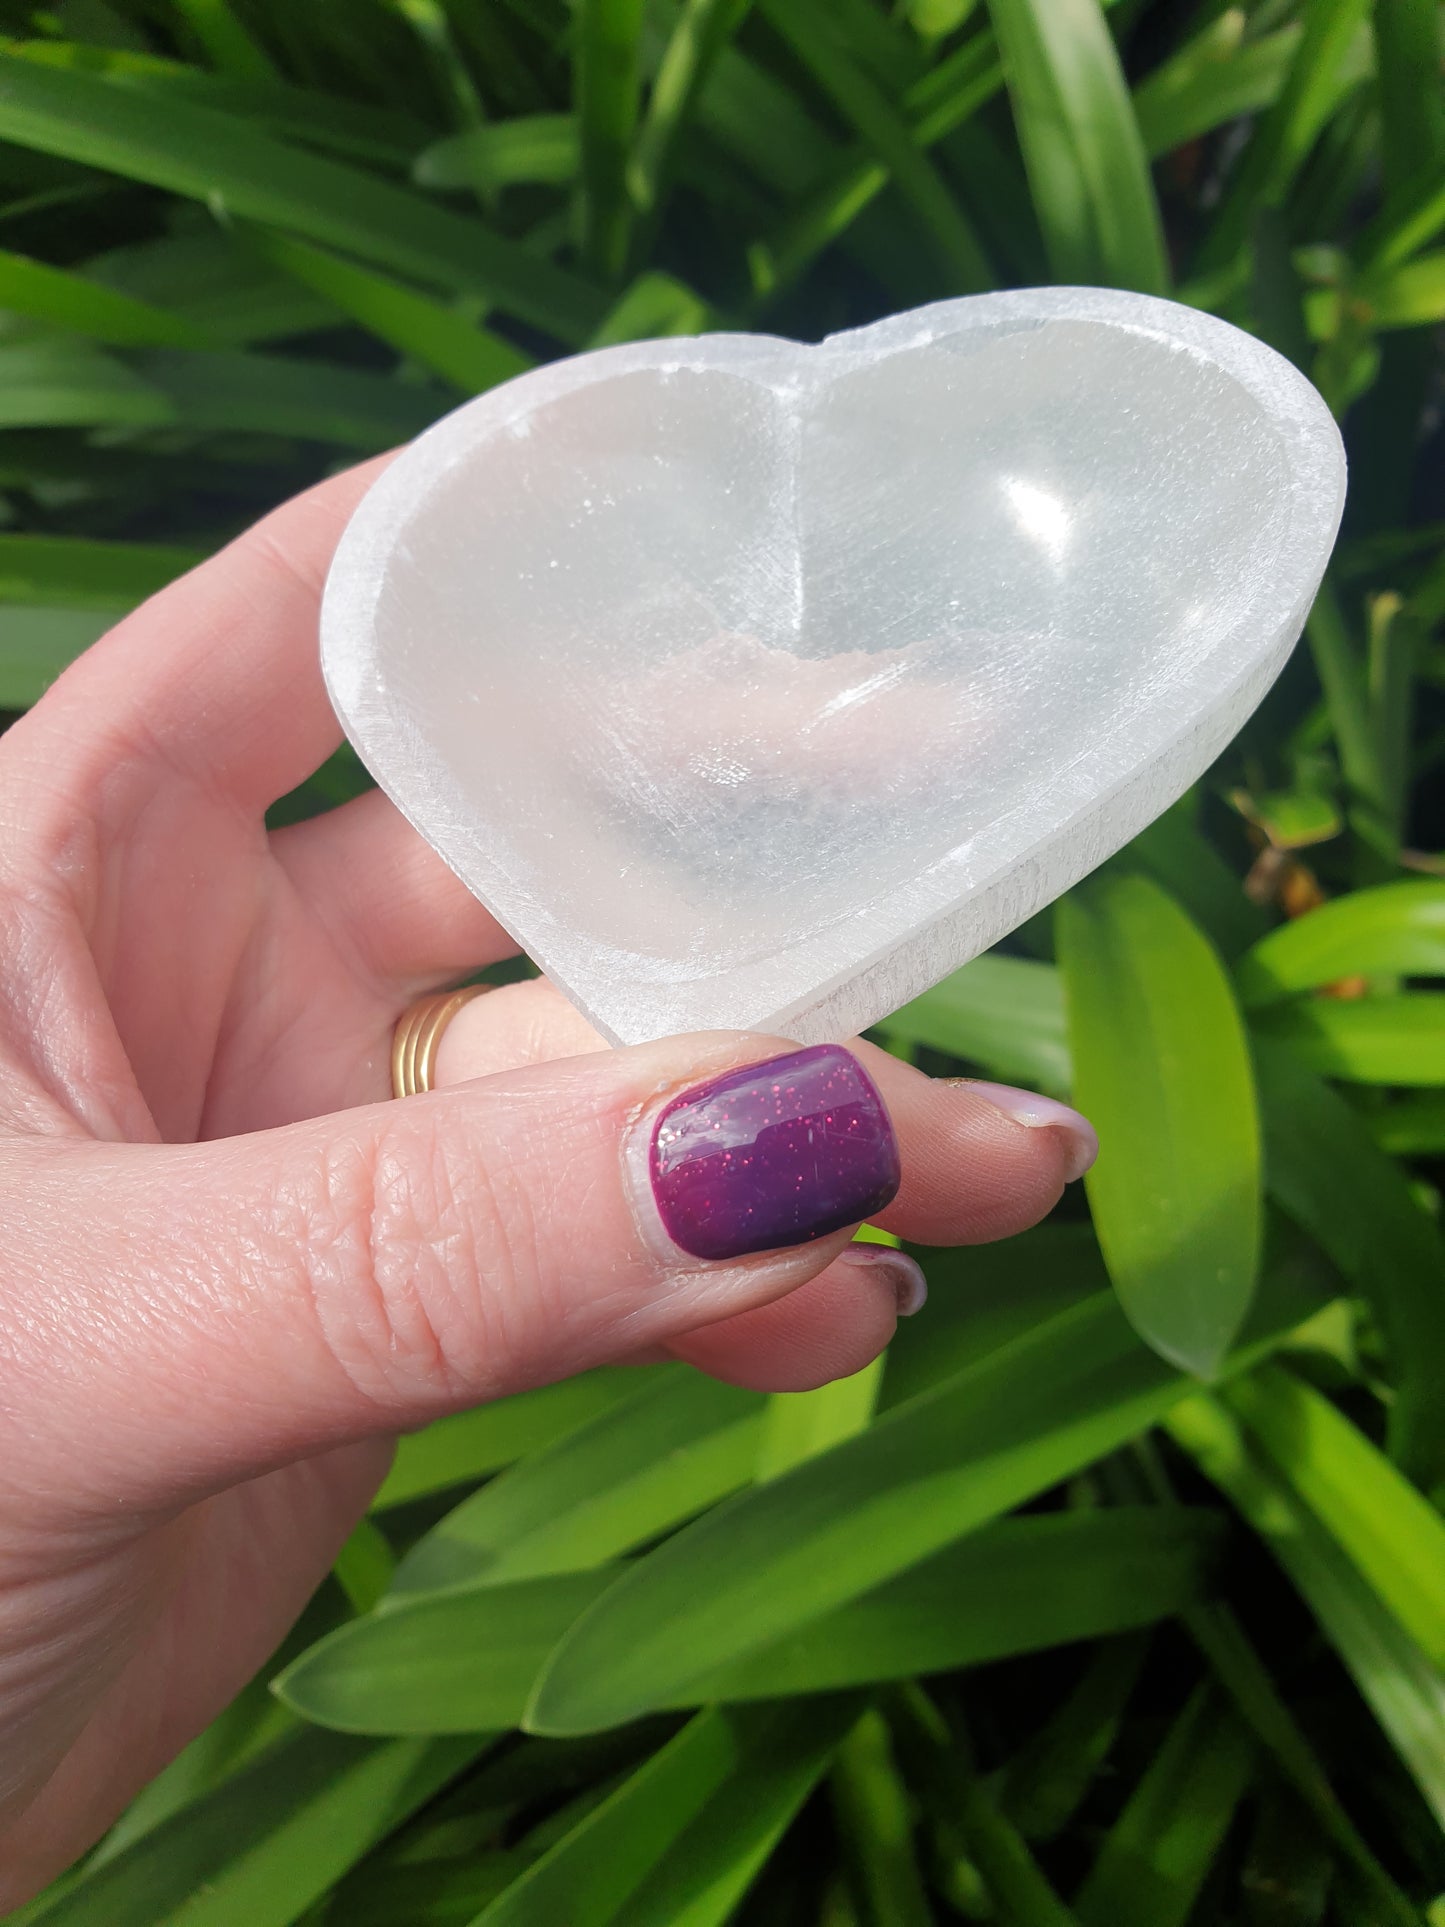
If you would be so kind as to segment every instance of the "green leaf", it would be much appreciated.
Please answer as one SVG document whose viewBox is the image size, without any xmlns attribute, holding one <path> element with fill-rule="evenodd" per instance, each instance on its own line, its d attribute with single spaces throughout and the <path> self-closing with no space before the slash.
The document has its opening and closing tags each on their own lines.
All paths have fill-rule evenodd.
<svg viewBox="0 0 1445 1927">
<path fill-rule="evenodd" d="M 63 669 L 127 613 L 123 605 L 107 611 L 83 608 L 6 604 L 0 612 L 0 709 L 23 710 L 36 702 Z"/>
<path fill-rule="evenodd" d="M 1287 1047 L 1260 1040 L 1255 1052 L 1270 1195 L 1322 1248 L 1342 1275 L 1369 1298 L 1387 1343 L 1397 1393 L 1387 1415 L 1392 1454 L 1409 1476 L 1427 1486 L 1445 1476 L 1445 1297 L 1439 1285 L 1445 1274 L 1445 1239 L 1415 1201 L 1401 1172 L 1373 1143 L 1367 1127 L 1341 1098 L 1301 1065 Z"/>
<path fill-rule="evenodd" d="M 628 257 L 633 211 L 626 177 L 640 98 L 639 40 L 643 13 L 642 0 L 579 0 L 574 71 L 580 146 L 580 221 L 583 257 L 601 280 L 614 281 L 621 277 Z"/>
<path fill-rule="evenodd" d="M 411 438 L 443 412 L 449 399 L 445 394 L 348 367 L 274 355 L 226 351 L 190 354 L 179 351 L 146 351 L 133 358 L 134 371 L 165 401 L 173 422 L 197 430 L 295 436 L 369 453 Z"/>
<path fill-rule="evenodd" d="M 887 1413 L 868 1432 L 709 1512 L 626 1571 L 562 1642 L 539 1684 L 527 1724 L 536 1732 L 581 1732 L 613 1724 L 672 1700 L 709 1671 L 794 1631 L 1037 1493 L 1144 1428 L 1180 1394 L 1179 1381 L 1136 1342 L 1116 1308 L 1105 1297 L 1065 1312 L 980 1363 Z"/>
<path fill-rule="evenodd" d="M 348 1733 L 398 1735 L 464 1733 L 517 1726 L 545 1657 L 584 1610 L 606 1590 L 614 1574 L 603 1569 L 418 1597 L 338 1627 L 286 1667 L 271 1684 L 284 1703 L 313 1722 Z"/>
<path fill-rule="evenodd" d="M 755 1477 L 763 1482 L 865 1430 L 871 1421 L 883 1375 L 885 1358 L 881 1355 L 860 1371 L 805 1393 L 776 1393 L 769 1397 L 761 1425 Z"/>
<path fill-rule="evenodd" d="M 684 0 L 675 26 L 658 63 L 628 169 L 628 183 L 635 205 L 643 214 L 653 213 L 662 198 L 675 149 L 698 97 L 724 48 L 735 34 L 751 4 L 751 0 Z"/>
<path fill-rule="evenodd" d="M 1429 1093 L 1404 1097 L 1382 1109 L 1370 1113 L 1366 1122 L 1375 1142 L 1380 1148 L 1397 1156 L 1434 1155 L 1445 1152 L 1445 1093 Z"/>
<path fill-rule="evenodd" d="M 221 71 L 245 77 L 264 79 L 274 77 L 275 70 L 268 56 L 239 20 L 226 0 L 176 0 L 177 9 L 189 24 L 215 66 Z"/>
<path fill-rule="evenodd" d="M 1153 159 L 1236 119 L 1257 114 L 1274 103 L 1290 69 L 1302 29 L 1297 25 L 1285 26 L 1252 40 L 1243 40 L 1246 23 L 1242 9 L 1229 8 L 1142 80 L 1134 90 L 1134 108 L 1146 152 Z"/>
<path fill-rule="evenodd" d="M 507 1470 L 452 1511 L 406 1555 L 396 1573 L 393 1598 L 465 1585 L 502 1583 L 596 1566 L 648 1540 L 750 1481 L 757 1454 L 763 1396 L 707 1377 L 683 1365 L 639 1372 L 633 1394 L 553 1444 Z"/>
<path fill-rule="evenodd" d="M 224 76 L 151 54 L 47 39 L 18 44 L 13 51 L 32 62 L 103 77 L 151 100 L 153 111 L 164 114 L 175 101 L 187 102 L 242 118 L 279 135 L 383 167 L 404 168 L 426 132 L 426 124 L 405 110 L 345 99 L 316 87 L 292 85 L 274 78 Z"/>
<path fill-rule="evenodd" d="M 1441 1825 L 1445 1825 L 1445 1675 L 1427 1659 L 1342 1550 L 1274 1470 L 1250 1446 L 1238 1422 L 1219 1401 L 1200 1395 L 1180 1402 L 1165 1421 L 1170 1434 L 1261 1535 L 1316 1616 Z M 1398 1915 L 1402 1927 L 1417 1918 L 1403 1908 Z"/>
<path fill-rule="evenodd" d="M 390 1545 L 383 1533 L 368 1519 L 362 1519 L 352 1530 L 333 1564 L 333 1574 L 354 1611 L 359 1614 L 369 1613 L 385 1593 L 394 1575 L 396 1561 Z"/>
<path fill-rule="evenodd" d="M 1193 1693 L 1103 1844 L 1075 1903 L 1080 1927 L 1184 1927 L 1250 1779 L 1255 1751 L 1253 1740 L 1227 1701 L 1206 1683 Z"/>
<path fill-rule="evenodd" d="M 912 131 L 867 72 L 834 43 L 822 0 L 761 0 L 762 12 L 892 176 L 896 186 L 932 240 L 949 278 L 949 293 L 967 292 L 993 286 L 993 273 L 972 228 L 945 183 L 915 141 Z"/>
<path fill-rule="evenodd" d="M 1314 998 L 1270 1009 L 1256 1018 L 1256 1034 L 1287 1046 L 1303 1065 L 1322 1075 L 1360 1083 L 1405 1086 L 1445 1084 L 1445 993 L 1423 992 L 1345 1000 Z"/>
<path fill-rule="evenodd" d="M 234 215 L 283 229 L 388 269 L 455 291 L 481 294 L 511 313 L 569 341 L 581 340 L 600 316 L 601 300 L 585 283 L 486 227 L 382 180 L 270 138 L 240 119 L 176 100 L 160 115 L 144 96 L 87 73 L 52 70 L 0 49 L 0 137 L 215 205 L 219 201 Z"/>
<path fill-rule="evenodd" d="M 1291 1713 L 1267 1667 L 1246 1638 L 1233 1611 L 1220 1600 L 1206 1600 L 1185 1609 L 1184 1623 L 1260 1746 L 1316 1822 L 1322 1836 L 1333 1844 L 1341 1857 L 1341 1884 L 1373 1911 L 1366 1916 L 1388 1922 L 1414 1924 L 1414 1916 L 1406 1899 L 1378 1862 L 1342 1808 L 1309 1741 Z"/>
<path fill-rule="evenodd" d="M 1047 1840 L 1059 1833 L 1070 1820 L 1113 1749 L 1129 1699 L 1137 1683 L 1149 1648 L 1148 1638 L 1141 1634 L 1105 1639 L 1093 1649 L 1074 1688 L 1027 1744 L 1010 1759 L 1002 1781 L 1001 1800 L 1005 1812 L 1027 1838 Z"/>
<path fill-rule="evenodd" d="M 880 1408 L 887 1410 L 981 1363 L 990 1354 L 1109 1289 L 1109 1279 L 1090 1224 L 1050 1221 L 1020 1236 L 997 1244 L 913 1252 L 925 1266 L 931 1294 L 926 1313 L 899 1326 L 887 1353 Z"/>
<path fill-rule="evenodd" d="M 638 1368 L 611 1367 L 516 1395 L 441 1420 L 400 1441 L 393 1465 L 371 1508 L 378 1512 L 449 1487 L 477 1480 L 551 1444 L 633 1394 L 637 1387 Z"/>
<path fill-rule="evenodd" d="M 1393 883 L 1349 893 L 1276 928 L 1257 943 L 1238 966 L 1236 982 L 1240 997 L 1246 1008 L 1256 1008 L 1354 975 L 1445 976 L 1445 882 L 1425 880 Z"/>
<path fill-rule="evenodd" d="M 203 330 L 215 347 L 238 347 L 335 328 L 345 319 L 339 310 L 270 266 L 231 228 L 216 227 L 165 235 L 111 248 L 86 263 L 87 275 L 133 297 L 165 307 Z"/>
<path fill-rule="evenodd" d="M 1370 0 L 1313 0 L 1303 12 L 1303 28 L 1288 75 L 1274 104 L 1258 124 L 1198 258 L 1194 272 L 1204 275 L 1229 263 L 1246 245 L 1250 225 L 1261 207 L 1280 206 L 1324 127 L 1347 93 L 1370 72 L 1368 33 L 1364 20 Z"/>
<path fill-rule="evenodd" d="M 1445 1666 L 1445 1519 L 1325 1396 L 1282 1368 L 1264 1366 L 1225 1389 L 1222 1399 L 1249 1430 L 1266 1459 L 1316 1516 L 1416 1644 L 1438 1666 Z"/>
<path fill-rule="evenodd" d="M 0 249 L 0 308 L 112 345 L 203 347 L 213 345 L 205 331 L 183 317 L 117 292 L 85 277 Z"/>
<path fill-rule="evenodd" d="M 1142 877 L 1107 876 L 1071 894 L 1059 907 L 1057 931 L 1074 1064 L 1074 1098 L 1097 1126 L 1103 1150 L 1086 1183 L 1100 1245 L 1123 1306 L 1138 1330 L 1162 1355 L 1201 1376 L 1216 1370 L 1249 1309 L 1258 1270 L 1262 1222 L 1259 1129 L 1247 1043 L 1225 972 L 1213 948 L 1171 897 Z"/>
<path fill-rule="evenodd" d="M 688 287 L 671 276 L 650 270 L 634 279 L 606 315 L 587 344 L 592 349 L 629 341 L 676 336 L 690 336 L 703 332 L 710 324 L 710 311 L 706 303 Z"/>
<path fill-rule="evenodd" d="M 876 1708 L 865 1712 L 837 1749 L 828 1781 L 839 1844 L 867 1919 L 888 1923 L 888 1927 L 935 1927 L 913 1848 L 913 1817 L 909 1796 L 895 1764 L 888 1725 Z"/>
<path fill-rule="evenodd" d="M 478 394 L 532 367 L 533 359 L 490 330 L 477 326 L 453 309 L 416 293 L 390 278 L 305 243 L 253 228 L 249 239 L 274 266 L 291 275 L 381 339 L 468 394 Z"/>
<path fill-rule="evenodd" d="M 1196 826 L 1197 797 L 1188 795 L 1153 822 L 1128 846 L 1128 864 L 1146 873 L 1170 893 L 1205 932 L 1225 960 L 1232 960 L 1258 939 L 1269 926 L 1268 915 L 1245 894 L 1242 879 Z"/>
<path fill-rule="evenodd" d="M 1160 218 L 1139 128 L 1114 45 L 1097 0 L 990 0 L 990 12 L 1002 57 L 1018 135 L 1054 274 L 1060 281 L 1095 282 L 1160 294 L 1168 291 L 1169 273 Z"/>
<path fill-rule="evenodd" d="M 179 547 L 90 540 L 60 536 L 0 534 L 0 601 L 101 611 L 109 615 L 133 606 L 205 559 L 204 551 Z"/>
<path fill-rule="evenodd" d="M 0 347 L 0 428 L 75 426 L 150 427 L 174 424 L 177 412 L 164 395 L 133 369 L 111 355 L 63 340 Z"/>
<path fill-rule="evenodd" d="M 1306 632 L 1338 747 L 1342 771 L 1351 800 L 1351 822 L 1370 848 L 1394 857 L 1385 823 L 1388 786 L 1381 766 L 1377 734 L 1370 711 L 1364 665 L 1345 624 L 1338 597 L 1328 579 L 1322 585 L 1307 620 Z"/>
<path fill-rule="evenodd" d="M 1375 222 L 1362 234 L 1358 248 L 1363 266 L 1370 271 L 1380 271 L 1399 264 L 1429 243 L 1445 226 L 1445 185 L 1441 184 L 1438 167 L 1431 163 L 1390 195 Z"/>
<path fill-rule="evenodd" d="M 1365 305 L 1370 327 L 1380 330 L 1433 326 L 1445 319 L 1445 251 L 1434 251 L 1365 278 L 1355 287 L 1355 298 Z"/>
<path fill-rule="evenodd" d="M 413 179 L 421 186 L 443 189 L 473 187 L 492 192 L 518 184 L 567 185 L 574 180 L 579 167 L 580 143 L 576 116 L 569 114 L 543 114 L 481 124 L 433 143 L 418 155 L 413 167 Z"/>
<path fill-rule="evenodd" d="M 237 352 L 141 351 L 127 363 L 72 341 L 0 348 L 0 427 L 53 426 L 100 428 L 184 427 L 192 430 L 298 437 L 358 450 L 377 450 L 414 435 L 440 412 L 445 400 L 436 394 L 360 370 L 304 360 Z"/>
<path fill-rule="evenodd" d="M 723 1927 L 823 1771 L 858 1710 L 855 1701 L 846 1699 L 801 1707 L 719 1708 L 702 1713 L 476 1918 L 477 1927 L 612 1927 Z"/>
<path fill-rule="evenodd" d="M 877 1028 L 891 1041 L 923 1045 L 982 1067 L 1000 1081 L 1020 1082 L 1053 1095 L 1067 1095 L 1071 1076 L 1059 973 L 1049 964 L 993 953 L 973 961 L 884 1020 Z"/>
<path fill-rule="evenodd" d="M 81 1875 L 31 1918 L 50 1927 L 269 1927 L 288 1927 L 385 1833 L 425 1803 L 488 1744 L 486 1736 L 432 1742 L 359 1740 L 303 1728 L 280 1739 L 248 1766 L 150 1831 L 126 1850 Z"/>
<path fill-rule="evenodd" d="M 1373 36 L 1378 48 L 1381 103 L 1381 143 L 1386 183 L 1407 182 L 1420 170 L 1438 164 L 1445 149 L 1445 104 L 1439 83 L 1440 29 L 1435 0 L 1374 0 L 1372 11 Z"/>
<path fill-rule="evenodd" d="M 935 1822 L 957 1839 L 984 1881 L 990 1918 L 996 1912 L 1016 1927 L 1078 1927 L 1073 1913 L 1059 1900 L 1012 1821 L 1002 1810 L 972 1757 L 972 1750 L 955 1717 L 952 1730 L 916 1684 L 890 1697 L 896 1732 L 912 1788 Z"/>
<path fill-rule="evenodd" d="M 1188 1606 L 1206 1590 L 1220 1545 L 1220 1519 L 1206 1512 L 1167 1513 L 1155 1506 L 1004 1519 L 948 1547 L 788 1636 L 694 1681 L 686 1697 L 735 1700 L 817 1692 L 949 1671 L 1148 1625 Z"/>
<path fill-rule="evenodd" d="M 1154 1623 L 1201 1596 L 1218 1552 L 1220 1520 L 1207 1513 L 1139 1507 L 1004 1520 L 969 1536 L 772 1644 L 697 1677 L 668 1699 L 674 1705 L 790 1697 L 940 1672 Z M 307 1718 L 345 1731 L 407 1735 L 476 1730 L 517 1724 L 550 1650 L 616 1577 L 616 1569 L 406 1598 L 337 1629 L 292 1663 L 275 1683 L 281 1698 Z"/>
<path fill-rule="evenodd" d="M 890 169 L 870 148 L 864 146 L 840 160 L 823 183 L 812 189 L 797 206 L 790 208 L 764 239 L 754 243 L 749 252 L 759 290 L 770 291 L 796 278 L 831 243 L 841 238 L 890 183 Z M 957 129 L 1002 88 L 1003 77 L 991 34 L 977 35 L 906 89 L 903 101 L 914 143 L 924 151 Z"/>
</svg>

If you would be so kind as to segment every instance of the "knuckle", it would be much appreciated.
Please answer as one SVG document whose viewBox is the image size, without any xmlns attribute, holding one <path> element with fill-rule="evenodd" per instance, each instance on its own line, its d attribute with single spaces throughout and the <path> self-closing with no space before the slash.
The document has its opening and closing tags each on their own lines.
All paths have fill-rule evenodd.
<svg viewBox="0 0 1445 1927">
<path fill-rule="evenodd" d="M 515 1308 L 524 1303 L 513 1215 L 484 1161 L 437 1117 L 411 1116 L 379 1131 L 331 1140 L 322 1153 L 303 1227 L 309 1289 L 326 1347 L 353 1385 L 370 1399 L 389 1406 L 418 1394 L 467 1401 L 487 1396 L 505 1383 L 520 1347 Z"/>
</svg>

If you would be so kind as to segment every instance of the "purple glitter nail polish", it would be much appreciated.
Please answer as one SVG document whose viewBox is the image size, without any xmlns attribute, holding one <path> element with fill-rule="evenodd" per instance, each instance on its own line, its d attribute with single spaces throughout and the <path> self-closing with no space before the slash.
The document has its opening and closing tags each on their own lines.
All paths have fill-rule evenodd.
<svg viewBox="0 0 1445 1927">
<path fill-rule="evenodd" d="M 899 1153 L 893 1127 L 879 1093 L 855 1057 L 838 1046 L 810 1047 L 726 1074 L 671 1101 L 657 1122 L 650 1157 L 651 1184 L 664 1227 L 677 1246 L 700 1259 L 727 1259 L 758 1251 L 802 1244 L 873 1215 L 894 1197 L 900 1181 Z"/>
</svg>

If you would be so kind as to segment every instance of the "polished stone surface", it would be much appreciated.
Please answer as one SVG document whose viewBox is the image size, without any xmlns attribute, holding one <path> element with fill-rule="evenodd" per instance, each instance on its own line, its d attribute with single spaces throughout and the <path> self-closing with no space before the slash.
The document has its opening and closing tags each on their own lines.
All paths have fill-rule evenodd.
<svg viewBox="0 0 1445 1927">
<path fill-rule="evenodd" d="M 325 596 L 322 658 L 337 710 L 367 764 L 418 828 L 602 1031 L 620 1041 L 717 1026 L 764 1029 L 809 1042 L 840 1037 L 884 1014 L 1005 934 L 1141 829 L 1203 770 L 1254 708 L 1296 640 L 1336 532 L 1345 473 L 1334 423 L 1306 380 L 1268 348 L 1209 316 L 1140 295 L 1056 288 L 948 301 L 809 348 L 758 336 L 627 345 L 546 367 L 466 405 L 421 438 L 381 477 L 347 528 Z"/>
</svg>

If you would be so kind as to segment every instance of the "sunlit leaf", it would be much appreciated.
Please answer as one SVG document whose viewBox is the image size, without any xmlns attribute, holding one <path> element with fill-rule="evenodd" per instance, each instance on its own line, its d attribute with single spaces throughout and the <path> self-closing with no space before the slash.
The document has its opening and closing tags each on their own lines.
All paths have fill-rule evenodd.
<svg viewBox="0 0 1445 1927">
<path fill-rule="evenodd" d="M 1160 216 L 1131 99 L 1098 0 L 989 0 L 1021 145 L 1054 274 L 1063 281 L 1096 282 L 1161 294 L 1168 288 L 1169 276 Z"/>
<path fill-rule="evenodd" d="M 1202 1376 L 1216 1369 L 1249 1308 L 1258 1267 L 1261 1232 L 1261 1163 L 1256 1100 L 1243 1027 L 1222 964 L 1205 938 L 1167 894 L 1141 877 L 1106 877 L 1082 888 L 1060 904 L 1057 929 L 1074 1063 L 1074 1098 L 1099 1130 L 1102 1153 L 1086 1181 L 1099 1242 L 1121 1301 L 1137 1329 L 1164 1355 Z"/>
<path fill-rule="evenodd" d="M 1250 1778 L 1254 1752 L 1252 1738 L 1222 1695 L 1204 1685 L 1189 1700 L 1101 1847 L 1075 1903 L 1080 1927 L 1184 1927 Z"/>
<path fill-rule="evenodd" d="M 1289 1046 L 1259 1041 L 1255 1053 L 1271 1196 L 1324 1250 L 1343 1276 L 1368 1297 L 1387 1342 L 1397 1391 L 1387 1417 L 1392 1453 L 1412 1477 L 1427 1485 L 1445 1476 L 1445 1292 L 1445 1239 L 1413 1197 L 1402 1173 L 1373 1143 L 1368 1127 L 1337 1095 L 1301 1065 Z"/>
</svg>

